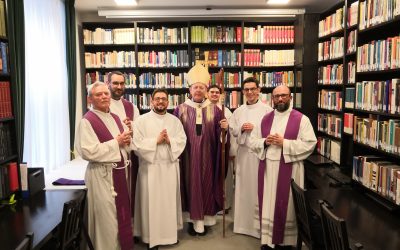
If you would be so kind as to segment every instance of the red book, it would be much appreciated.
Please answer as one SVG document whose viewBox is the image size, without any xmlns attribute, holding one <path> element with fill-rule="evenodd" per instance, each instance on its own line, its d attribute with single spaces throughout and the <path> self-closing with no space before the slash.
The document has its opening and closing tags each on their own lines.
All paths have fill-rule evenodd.
<svg viewBox="0 0 400 250">
<path fill-rule="evenodd" d="M 17 167 L 17 163 L 15 162 L 11 162 L 10 164 L 9 162 L 8 168 L 9 182 L 9 186 L 10 192 L 14 192 L 18 190 L 19 188 L 19 181 Z"/>
<path fill-rule="evenodd" d="M 242 33 L 242 28 L 240 27 L 235 28 L 237 29 L 236 32 L 237 37 L 236 38 L 237 43 L 241 43 Z"/>
</svg>

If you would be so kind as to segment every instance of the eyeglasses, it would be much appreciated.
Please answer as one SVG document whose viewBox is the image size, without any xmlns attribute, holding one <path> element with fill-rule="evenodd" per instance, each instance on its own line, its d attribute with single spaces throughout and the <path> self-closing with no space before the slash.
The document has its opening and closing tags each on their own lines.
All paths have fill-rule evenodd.
<svg viewBox="0 0 400 250">
<path fill-rule="evenodd" d="M 246 92 L 254 92 L 259 88 L 252 87 L 254 88 L 244 88 L 243 91 Z"/>
<path fill-rule="evenodd" d="M 168 99 L 164 97 L 157 97 L 153 99 L 154 101 L 158 102 L 162 101 L 160 102 L 166 102 Z"/>
<path fill-rule="evenodd" d="M 289 94 L 275 94 L 277 95 L 273 95 L 273 98 L 277 100 L 278 99 L 280 98 L 285 99 L 289 97 L 291 95 Z"/>
</svg>

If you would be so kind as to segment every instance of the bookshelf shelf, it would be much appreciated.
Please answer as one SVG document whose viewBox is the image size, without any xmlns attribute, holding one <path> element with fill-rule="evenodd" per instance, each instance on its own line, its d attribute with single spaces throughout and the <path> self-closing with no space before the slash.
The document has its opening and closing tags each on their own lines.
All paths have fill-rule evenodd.
<svg viewBox="0 0 400 250">
<path fill-rule="evenodd" d="M 108 68 L 103 67 L 99 68 L 86 68 L 85 70 L 89 72 L 96 71 L 106 72 L 115 71 L 130 71 L 128 70 L 132 71 L 136 69 L 135 67 L 110 67 Z"/>
<path fill-rule="evenodd" d="M 385 112 L 373 111 L 358 109 L 354 109 L 354 112 L 357 113 L 363 113 L 377 115 L 388 117 L 392 117 L 397 118 L 400 116 L 400 114 L 396 113 L 398 114 L 393 114 Z"/>
<path fill-rule="evenodd" d="M 343 84 L 318 84 L 318 89 L 336 89 L 341 90 L 343 88 Z"/>
<path fill-rule="evenodd" d="M 13 117 L 7 117 L 5 118 L 0 118 L 0 122 L 4 122 L 13 121 L 16 119 Z"/>
<path fill-rule="evenodd" d="M 0 159 L 0 165 L 5 164 L 3 163 L 7 163 L 11 161 L 15 161 L 18 160 L 18 155 L 14 154 L 14 155 L 9 156 L 3 159 Z"/>
<path fill-rule="evenodd" d="M 319 108 L 318 109 L 319 113 L 325 113 L 338 114 L 342 114 L 342 111 L 334 110 Z"/>
<path fill-rule="evenodd" d="M 374 147 L 372 147 L 366 144 L 355 141 L 354 142 L 355 145 L 363 147 L 373 151 L 376 153 L 378 153 L 390 158 L 398 160 L 400 160 L 400 154 L 391 153 Z"/>
<path fill-rule="evenodd" d="M 87 48 L 102 48 L 113 47 L 117 48 L 122 47 L 132 47 L 136 45 L 134 43 L 124 44 L 117 44 L 111 43 L 113 44 L 85 44 L 83 45 Z"/>
<path fill-rule="evenodd" d="M 199 43 L 195 42 L 197 43 L 191 43 L 192 48 L 193 47 L 200 46 L 230 46 L 228 45 L 237 46 L 241 46 L 241 43 Z"/>
<path fill-rule="evenodd" d="M 383 28 L 387 28 L 388 26 L 392 27 L 399 27 L 400 23 L 400 16 L 398 16 L 393 19 L 389 21 L 383 22 L 367 28 L 359 30 L 358 33 L 361 36 L 368 36 L 370 32 L 372 32 L 376 30 L 379 30 Z"/>
<path fill-rule="evenodd" d="M 365 75 L 384 74 L 394 74 L 392 73 L 400 74 L 400 68 L 394 68 L 396 69 L 391 69 L 375 71 L 368 71 L 356 72 L 356 74 L 361 76 Z"/>
<path fill-rule="evenodd" d="M 293 65 L 284 65 L 280 66 L 244 66 L 244 70 L 269 70 L 273 71 L 288 70 L 293 69 Z"/>
<path fill-rule="evenodd" d="M 354 24 L 354 25 L 347 27 L 347 31 L 350 31 L 358 29 L 358 24 Z"/>
<path fill-rule="evenodd" d="M 322 41 L 328 40 L 332 37 L 342 37 L 344 33 L 344 29 L 340 29 L 340 30 L 334 32 L 321 37 L 319 37 L 319 41 L 321 42 Z"/>
<path fill-rule="evenodd" d="M 347 52 L 346 57 L 352 57 L 356 56 L 357 52 L 355 50 L 354 52 L 348 53 Z"/>
<path fill-rule="evenodd" d="M 343 59 L 343 57 L 336 57 L 338 58 L 329 59 L 318 61 L 318 64 L 330 64 L 337 63 L 341 63 Z"/>
<path fill-rule="evenodd" d="M 340 142 L 341 140 L 341 138 L 336 137 L 323 131 L 318 130 L 318 133 L 322 136 L 330 139 L 336 141 Z"/>
<path fill-rule="evenodd" d="M 138 43 L 137 46 L 140 47 L 145 47 L 162 46 L 181 47 L 187 47 L 188 45 L 188 43 Z"/>
</svg>

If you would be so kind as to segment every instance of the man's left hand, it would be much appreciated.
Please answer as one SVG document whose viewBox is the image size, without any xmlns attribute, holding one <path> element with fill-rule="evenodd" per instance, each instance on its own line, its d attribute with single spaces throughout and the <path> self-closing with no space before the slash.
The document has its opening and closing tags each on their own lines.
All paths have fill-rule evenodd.
<svg viewBox="0 0 400 250">
<path fill-rule="evenodd" d="M 269 135 L 269 139 L 270 139 L 272 145 L 274 145 L 278 146 L 283 147 L 283 140 L 284 140 L 283 136 L 280 135 L 276 133 L 277 134 L 271 135 Z"/>
<path fill-rule="evenodd" d="M 228 128 L 228 123 L 227 119 L 223 119 L 218 123 L 220 123 L 220 127 L 223 129 L 227 130 Z"/>
</svg>

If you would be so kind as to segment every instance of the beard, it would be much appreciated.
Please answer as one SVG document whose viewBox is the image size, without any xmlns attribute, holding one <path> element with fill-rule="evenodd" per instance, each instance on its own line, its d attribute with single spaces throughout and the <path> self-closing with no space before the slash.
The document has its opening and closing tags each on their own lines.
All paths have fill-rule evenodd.
<svg viewBox="0 0 400 250">
<path fill-rule="evenodd" d="M 158 114 L 164 114 L 166 112 L 167 108 L 166 106 L 156 106 L 152 109 Z"/>
<path fill-rule="evenodd" d="M 124 91 L 111 91 L 111 96 L 114 100 L 118 100 L 124 95 Z"/>
<path fill-rule="evenodd" d="M 290 106 L 290 102 L 285 102 L 287 103 L 279 103 L 275 104 L 275 106 L 276 110 L 280 112 L 284 112 L 284 111 L 288 110 L 289 106 Z"/>
</svg>

